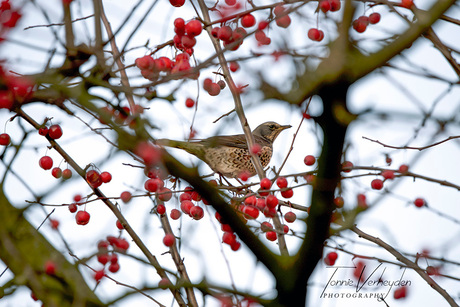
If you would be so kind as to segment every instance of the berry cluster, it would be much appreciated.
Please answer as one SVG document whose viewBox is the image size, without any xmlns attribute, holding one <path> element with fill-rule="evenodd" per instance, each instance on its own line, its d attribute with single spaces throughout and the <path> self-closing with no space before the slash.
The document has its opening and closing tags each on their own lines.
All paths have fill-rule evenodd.
<svg viewBox="0 0 460 307">
<path fill-rule="evenodd" d="M 174 22 L 174 31 L 176 34 L 173 39 L 175 47 L 180 50 L 184 51 L 190 55 L 193 54 L 193 48 L 196 43 L 196 36 L 200 35 L 202 31 L 202 24 L 199 20 L 194 19 L 186 23 L 185 23 L 184 19 L 180 18 L 176 18 Z"/>
<path fill-rule="evenodd" d="M 376 24 L 380 21 L 381 17 L 382 16 L 378 13 L 373 13 L 368 16 L 363 15 L 354 20 L 352 24 L 354 30 L 359 33 L 363 33 L 367 28 L 369 24 L 374 25 L 372 24 Z"/>
<path fill-rule="evenodd" d="M 242 27 L 237 27 L 234 29 L 227 25 L 223 25 L 222 27 L 214 27 L 211 32 L 212 36 L 218 39 L 223 42 L 223 46 L 233 51 L 237 50 L 242 44 L 244 39 L 247 35 L 247 31 Z"/>
<path fill-rule="evenodd" d="M 104 266 L 104 268 L 96 271 L 94 277 L 95 281 L 100 281 L 105 275 L 105 268 L 106 264 L 109 264 L 107 269 L 112 273 L 119 272 L 120 266 L 118 259 L 118 253 L 124 254 L 128 249 L 130 245 L 126 239 L 118 237 L 112 236 L 107 236 L 105 240 L 99 241 L 97 245 L 98 250 L 97 257 L 97 261 Z"/>
</svg>

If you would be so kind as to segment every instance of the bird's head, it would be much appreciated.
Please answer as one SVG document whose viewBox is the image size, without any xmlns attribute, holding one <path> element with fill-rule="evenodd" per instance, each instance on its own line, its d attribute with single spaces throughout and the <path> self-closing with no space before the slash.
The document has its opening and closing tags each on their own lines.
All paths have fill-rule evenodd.
<svg viewBox="0 0 460 307">
<path fill-rule="evenodd" d="M 281 132 L 286 129 L 291 127 L 291 125 L 281 125 L 275 122 L 266 122 L 262 124 L 261 124 L 256 128 L 254 129 L 253 134 L 253 135 L 258 136 L 260 136 L 270 141 L 270 142 L 274 142 L 274 141 Z"/>
</svg>

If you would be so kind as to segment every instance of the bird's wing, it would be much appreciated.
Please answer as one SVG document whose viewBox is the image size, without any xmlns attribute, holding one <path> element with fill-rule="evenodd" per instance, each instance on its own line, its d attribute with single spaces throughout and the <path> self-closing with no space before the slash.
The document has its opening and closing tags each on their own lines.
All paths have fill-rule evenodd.
<svg viewBox="0 0 460 307">
<path fill-rule="evenodd" d="M 202 144 L 206 146 L 214 147 L 225 146 L 246 149 L 248 149 L 247 144 L 246 137 L 242 134 L 238 134 L 240 135 L 217 136 L 212 137 L 198 141 Z M 266 144 L 266 140 L 258 136 L 253 136 L 255 137 L 255 141 L 261 145 L 265 145 Z"/>
</svg>

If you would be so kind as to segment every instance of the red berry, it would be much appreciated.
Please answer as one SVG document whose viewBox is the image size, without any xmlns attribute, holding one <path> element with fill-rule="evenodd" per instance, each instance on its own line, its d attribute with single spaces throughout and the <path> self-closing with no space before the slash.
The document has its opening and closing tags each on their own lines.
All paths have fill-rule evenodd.
<svg viewBox="0 0 460 307">
<path fill-rule="evenodd" d="M 403 286 L 396 289 L 395 288 L 394 295 L 394 299 L 398 299 L 405 298 L 407 295 L 407 287 Z"/>
<path fill-rule="evenodd" d="M 196 191 L 192 191 L 191 196 L 192 200 L 197 201 L 201 201 L 201 198 L 200 194 Z"/>
<path fill-rule="evenodd" d="M 344 204 L 344 200 L 343 197 L 339 196 L 334 199 L 334 204 L 335 204 L 337 208 L 342 208 Z"/>
<path fill-rule="evenodd" d="M 213 96 L 217 96 L 220 92 L 221 91 L 220 86 L 216 83 L 212 83 L 208 92 L 209 94 L 209 95 Z"/>
<path fill-rule="evenodd" d="M 413 4 L 414 6 L 413 0 L 401 0 L 401 6 L 408 9 L 412 8 Z"/>
<path fill-rule="evenodd" d="M 122 238 L 119 238 L 119 239 L 115 241 L 115 247 L 123 252 L 125 252 L 129 247 L 129 243 L 126 239 Z"/>
<path fill-rule="evenodd" d="M 261 230 L 264 232 L 273 231 L 273 227 L 272 224 L 271 224 L 268 222 L 262 222 L 261 226 Z"/>
<path fill-rule="evenodd" d="M 285 225 L 283 225 L 283 231 L 286 235 L 289 231 L 289 226 Z"/>
<path fill-rule="evenodd" d="M 276 181 L 277 186 L 282 189 L 282 188 L 286 188 L 288 184 L 287 180 L 285 179 L 287 178 L 282 177 L 278 177 Z"/>
<path fill-rule="evenodd" d="M 342 163 L 342 171 L 345 172 L 351 172 L 351 168 L 353 167 L 353 163 L 349 161 L 346 161 Z M 347 169 L 348 168 L 350 169 Z"/>
<path fill-rule="evenodd" d="M 182 211 L 183 212 L 189 215 L 190 215 L 190 211 L 193 206 L 194 206 L 192 202 L 187 200 L 183 201 L 182 200 L 180 207 Z"/>
<path fill-rule="evenodd" d="M 264 210 L 266 206 L 265 199 L 263 198 L 257 198 L 256 202 L 256 206 L 259 210 L 263 211 Z M 268 194 L 267 195 L 268 197 Z"/>
<path fill-rule="evenodd" d="M 331 6 L 330 11 L 333 12 L 337 11 L 341 8 L 341 4 L 340 0 L 329 0 Z"/>
<path fill-rule="evenodd" d="M 170 217 L 174 220 L 176 220 L 180 218 L 181 214 L 181 212 L 180 211 L 176 209 L 172 209 L 170 213 Z"/>
<path fill-rule="evenodd" d="M 85 177 L 90 186 L 94 188 L 98 188 L 102 183 L 102 180 L 100 175 L 97 171 L 93 170 L 91 170 L 86 173 Z"/>
<path fill-rule="evenodd" d="M 195 19 L 190 21 L 185 25 L 185 30 L 187 34 L 188 35 L 193 37 L 198 35 L 201 34 L 202 30 L 202 23 L 199 21 Z"/>
<path fill-rule="evenodd" d="M 145 56 L 138 58 L 135 60 L 135 64 L 139 69 L 144 70 L 153 70 L 155 61 L 154 60 L 150 55 L 145 55 Z M 103 111 L 109 114 L 111 113 L 111 112 L 107 110 L 108 111 Z"/>
<path fill-rule="evenodd" d="M 107 251 L 109 246 L 110 245 L 108 241 L 104 240 L 99 240 L 101 241 L 98 241 L 97 247 L 99 251 Z"/>
<path fill-rule="evenodd" d="M 365 276 L 364 271 L 366 264 L 362 261 L 361 260 L 356 263 L 353 273 L 353 276 L 359 281 L 363 281 L 365 280 Z"/>
<path fill-rule="evenodd" d="M 363 208 L 364 209 L 368 207 L 366 200 L 366 196 L 365 195 L 360 193 L 360 194 L 357 195 L 357 200 L 358 206 L 359 208 Z"/>
<path fill-rule="evenodd" d="M 62 172 L 62 175 L 63 179 L 67 180 L 68 179 L 72 177 L 72 172 L 71 170 L 67 168 L 68 169 L 64 169 Z"/>
<path fill-rule="evenodd" d="M 380 179 L 374 179 L 371 183 L 371 185 L 372 189 L 379 190 L 381 190 L 383 187 L 383 181 Z"/>
<path fill-rule="evenodd" d="M 280 27 L 283 28 L 287 28 L 291 24 L 291 20 L 289 16 L 290 15 L 285 15 L 281 17 L 275 19 L 276 24 Z"/>
<path fill-rule="evenodd" d="M 392 158 L 391 157 L 387 155 L 385 159 L 385 160 L 387 164 L 387 165 L 391 165 L 392 161 Z"/>
<path fill-rule="evenodd" d="M 152 193 L 157 191 L 159 187 L 158 184 L 158 180 L 156 179 L 149 179 L 145 182 L 144 187 L 147 191 L 152 192 Z"/>
<path fill-rule="evenodd" d="M 117 262 L 113 262 L 109 265 L 108 269 L 110 272 L 115 273 L 119 271 L 120 267 L 119 263 Z"/>
<path fill-rule="evenodd" d="M 310 166 L 314 164 L 315 164 L 316 160 L 316 158 L 315 157 L 311 155 L 307 155 L 304 159 L 304 161 L 305 165 Z"/>
<path fill-rule="evenodd" d="M 426 271 L 428 275 L 440 275 L 440 267 L 428 266 L 427 265 Z"/>
<path fill-rule="evenodd" d="M 48 134 L 50 138 L 55 139 L 59 139 L 62 135 L 63 133 L 61 127 L 58 125 L 52 125 L 48 130 Z"/>
<path fill-rule="evenodd" d="M 128 203 L 131 199 L 132 197 L 131 193 L 127 191 L 125 191 L 121 193 L 120 198 L 124 203 Z"/>
<path fill-rule="evenodd" d="M 369 17 L 368 17 L 364 15 L 359 17 L 358 17 L 357 21 L 358 20 L 367 26 L 368 24 L 369 26 Z"/>
<path fill-rule="evenodd" d="M 186 193 L 182 193 L 179 198 L 180 202 L 187 200 L 192 200 L 192 196 L 191 193 L 184 192 Z"/>
<path fill-rule="evenodd" d="M 218 32 L 218 38 L 223 41 L 229 41 L 231 38 L 233 33 L 232 29 L 228 26 L 224 26 L 220 28 Z"/>
<path fill-rule="evenodd" d="M 68 208 L 71 213 L 75 213 L 77 210 L 77 205 L 74 203 L 73 203 L 69 205 Z"/>
<path fill-rule="evenodd" d="M 46 136 L 48 133 L 48 128 L 46 127 L 41 127 L 43 128 L 39 128 L 38 133 L 43 136 Z"/>
<path fill-rule="evenodd" d="M 274 208 L 279 205 L 279 201 L 276 196 L 275 196 L 271 194 L 269 195 L 268 195 L 265 201 L 266 206 L 269 208 Z"/>
<path fill-rule="evenodd" d="M 150 165 L 155 164 L 160 161 L 161 157 L 161 153 L 158 148 L 155 147 L 151 144 L 147 142 L 141 142 L 136 145 L 134 152 L 137 155 L 143 160 L 146 165 Z"/>
<path fill-rule="evenodd" d="M 98 254 L 97 257 L 98 262 L 104 265 L 109 262 L 109 255 L 105 253 L 103 254 Z"/>
<path fill-rule="evenodd" d="M 218 38 L 218 32 L 220 28 L 221 27 L 214 27 L 213 29 L 212 27 L 211 34 L 214 38 Z"/>
<path fill-rule="evenodd" d="M 315 28 L 312 28 L 308 30 L 308 38 L 314 41 L 319 41 L 320 35 L 319 30 Z"/>
<path fill-rule="evenodd" d="M 209 91 L 211 88 L 211 86 L 213 82 L 211 78 L 207 78 L 203 80 L 203 89 L 207 91 Z"/>
<path fill-rule="evenodd" d="M 45 267 L 44 265 L 45 273 L 48 275 L 55 275 L 56 273 L 56 265 L 53 261 L 49 260 L 45 262 Z"/>
<path fill-rule="evenodd" d="M 109 236 L 111 235 L 107 236 L 107 241 L 110 245 L 114 246 L 112 245 L 115 245 L 118 240 L 118 238 L 114 236 Z M 117 256 L 115 255 L 112 256 L 115 257 Z M 112 260 L 110 261 L 114 261 L 112 257 Z"/>
<path fill-rule="evenodd" d="M 352 24 L 354 30 L 358 32 L 358 33 L 362 33 L 366 30 L 367 26 L 367 24 L 363 21 L 359 19 L 355 20 L 354 20 Z"/>
<path fill-rule="evenodd" d="M 256 20 L 254 16 L 251 14 L 245 14 L 241 19 L 241 25 L 246 28 L 252 27 L 256 24 Z"/>
<path fill-rule="evenodd" d="M 373 13 L 369 15 L 369 23 L 372 24 L 376 24 L 380 21 L 381 17 L 382 16 L 378 13 Z"/>
<path fill-rule="evenodd" d="M 273 231 L 269 231 L 265 233 L 266 238 L 270 241 L 275 241 L 277 238 L 277 233 Z"/>
<path fill-rule="evenodd" d="M 12 96 L 11 92 L 7 91 L 0 91 L 0 109 L 11 109 L 13 106 L 14 100 Z"/>
<path fill-rule="evenodd" d="M 157 213 L 161 215 L 165 214 L 166 210 L 165 206 L 162 204 L 158 204 L 156 209 Z"/>
<path fill-rule="evenodd" d="M 180 7 L 184 5 L 185 4 L 185 0 L 171 0 L 169 1 L 172 6 L 176 7 Z"/>
<path fill-rule="evenodd" d="M 47 156 L 44 156 L 40 158 L 39 162 L 39 166 L 45 170 L 47 170 L 51 169 L 53 165 L 53 161 L 51 157 Z"/>
<path fill-rule="evenodd" d="M 231 246 L 232 251 L 236 251 L 239 250 L 240 246 L 241 248 L 241 243 L 235 240 L 230 246 Z"/>
<path fill-rule="evenodd" d="M 62 176 L 62 172 L 60 168 L 58 167 L 56 167 L 52 169 L 51 172 L 52 176 L 58 179 L 59 178 Z"/>
<path fill-rule="evenodd" d="M 225 0 L 225 2 L 228 6 L 232 6 L 236 4 L 236 0 Z"/>
<path fill-rule="evenodd" d="M 281 4 L 277 5 L 274 9 L 273 12 L 275 15 L 276 16 L 282 16 L 285 12 L 286 11 L 285 7 Z"/>
<path fill-rule="evenodd" d="M 386 170 L 381 173 L 381 174 L 384 179 L 386 179 L 390 180 L 395 178 L 395 176 L 394 171 L 390 170 Z"/>
<path fill-rule="evenodd" d="M 193 99 L 189 98 L 187 98 L 185 102 L 185 104 L 187 108 L 191 108 L 195 105 L 195 101 Z"/>
<path fill-rule="evenodd" d="M 329 252 L 324 259 L 324 261 L 326 265 L 330 266 L 334 265 L 337 258 L 338 258 L 338 254 L 335 252 Z"/>
<path fill-rule="evenodd" d="M 172 197 L 172 191 L 170 189 L 163 187 L 159 189 L 158 190 L 157 195 L 160 200 L 165 202 L 169 201 Z"/>
<path fill-rule="evenodd" d="M 409 166 L 405 164 L 401 165 L 399 168 L 399 172 L 402 173 L 407 173 L 409 169 Z"/>
<path fill-rule="evenodd" d="M 292 197 L 294 192 L 293 193 L 293 189 L 289 188 L 291 189 L 289 189 L 282 191 L 281 192 L 282 197 L 285 198 L 290 198 Z"/>
<path fill-rule="evenodd" d="M 196 44 L 196 39 L 192 36 L 186 35 L 181 37 L 181 43 L 184 48 L 193 48 Z"/>
<path fill-rule="evenodd" d="M 116 227 L 121 230 L 125 229 L 124 228 L 122 224 L 118 219 L 116 222 Z"/>
<path fill-rule="evenodd" d="M 255 206 L 257 202 L 257 198 L 253 195 L 252 195 L 248 197 L 244 200 L 244 204 L 250 206 Z"/>
<path fill-rule="evenodd" d="M 226 230 L 223 234 L 222 238 L 222 242 L 228 244 L 228 245 L 232 245 L 236 240 L 236 236 L 233 232 L 227 231 Z"/>
<path fill-rule="evenodd" d="M 97 282 L 99 282 L 105 275 L 104 269 L 103 269 L 96 271 L 94 275 L 94 280 Z"/>
<path fill-rule="evenodd" d="M 112 175 L 108 172 L 105 171 L 101 173 L 100 176 L 103 183 L 107 183 L 111 181 L 112 177 Z"/>
<path fill-rule="evenodd" d="M 233 61 L 232 63 L 231 61 L 229 67 L 230 71 L 235 72 L 240 68 L 239 64 L 237 62 Z"/>
<path fill-rule="evenodd" d="M 183 18 L 176 18 L 174 21 L 174 27 L 178 29 L 185 29 L 185 22 Z M 178 34 L 177 31 L 176 34 Z"/>
<path fill-rule="evenodd" d="M 175 238 L 173 234 L 172 233 L 168 233 L 164 236 L 163 240 L 163 244 L 168 247 L 171 247 L 175 242 Z"/>
<path fill-rule="evenodd" d="M 0 145 L 6 146 L 9 145 L 11 140 L 10 141 L 10 137 L 7 133 L 3 133 L 1 134 L 0 135 Z"/>
<path fill-rule="evenodd" d="M 258 25 L 258 30 L 263 30 L 268 27 L 269 23 L 268 21 L 264 20 L 262 21 L 260 21 Z"/>
<path fill-rule="evenodd" d="M 260 183 L 260 185 L 261 189 L 265 190 L 269 190 L 270 189 L 272 184 L 271 180 L 267 178 L 263 178 Z"/>
<path fill-rule="evenodd" d="M 57 230 L 59 226 L 59 224 L 60 224 L 58 220 L 54 219 L 50 219 L 50 221 L 52 229 Z"/>
<path fill-rule="evenodd" d="M 324 32 L 322 30 L 318 30 L 319 32 L 319 36 L 318 41 L 322 41 L 324 37 Z"/>
<path fill-rule="evenodd" d="M 76 215 L 76 223 L 79 225 L 84 225 L 88 224 L 88 223 L 90 219 L 90 214 L 86 211 L 78 211 Z"/>
<path fill-rule="evenodd" d="M 425 204 L 425 200 L 422 198 L 417 198 L 414 200 L 414 204 L 416 207 L 420 207 L 419 208 L 424 206 Z"/>
<path fill-rule="evenodd" d="M 192 206 L 190 210 L 190 214 L 194 220 L 200 220 L 204 215 L 204 210 L 199 206 Z"/>
<path fill-rule="evenodd" d="M 224 80 L 220 80 L 216 83 L 220 86 L 221 90 L 225 88 L 226 86 L 226 84 Z"/>
<path fill-rule="evenodd" d="M 285 218 L 286 222 L 291 223 L 295 221 L 296 219 L 296 214 L 294 212 L 291 211 L 287 212 L 284 216 L 284 220 Z"/>
<path fill-rule="evenodd" d="M 259 217 L 260 210 L 253 206 L 244 206 L 242 212 L 243 210 L 244 216 L 248 219 L 257 219 L 258 215 Z"/>
<path fill-rule="evenodd" d="M 327 0 L 321 0 L 318 5 L 319 5 L 319 9 L 324 13 L 328 12 L 331 8 L 331 5 L 329 1 Z"/>
</svg>

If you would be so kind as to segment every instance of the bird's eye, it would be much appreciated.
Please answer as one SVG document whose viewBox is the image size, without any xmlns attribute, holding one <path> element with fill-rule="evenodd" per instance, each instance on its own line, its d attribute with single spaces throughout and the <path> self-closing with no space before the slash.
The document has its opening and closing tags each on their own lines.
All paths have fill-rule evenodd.
<svg viewBox="0 0 460 307">
<path fill-rule="evenodd" d="M 273 124 L 272 124 L 268 127 L 273 130 L 274 129 L 277 127 Z"/>
</svg>

